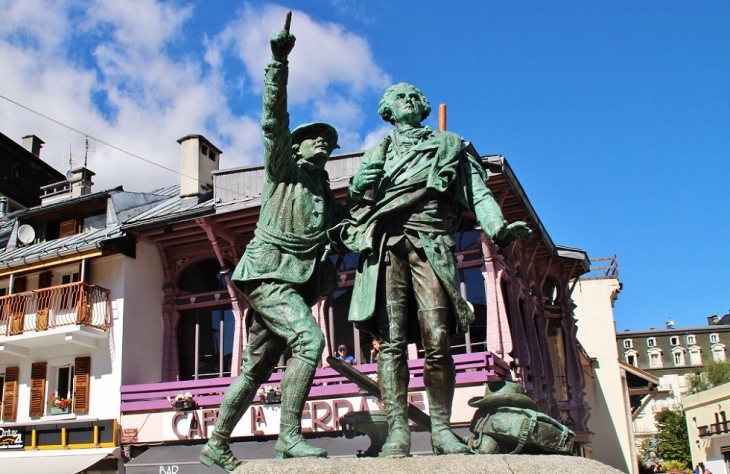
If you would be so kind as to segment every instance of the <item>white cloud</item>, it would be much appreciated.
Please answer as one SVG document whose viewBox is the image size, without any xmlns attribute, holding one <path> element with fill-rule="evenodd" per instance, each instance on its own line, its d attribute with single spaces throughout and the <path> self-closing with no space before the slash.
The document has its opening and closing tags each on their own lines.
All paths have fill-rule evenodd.
<svg viewBox="0 0 730 474">
<path fill-rule="evenodd" d="M 203 134 L 224 151 L 221 167 L 229 168 L 261 161 L 261 137 L 258 121 L 260 98 L 250 99 L 257 90 L 260 94 L 264 66 L 270 55 L 268 38 L 283 25 L 285 10 L 278 6 L 246 7 L 227 24 L 221 25 L 221 33 L 208 38 L 197 48 L 175 54 L 170 52 L 184 39 L 189 23 L 195 20 L 192 7 L 169 2 L 144 0 L 79 2 L 0 0 L 0 11 L 7 12 L 0 24 L 0 62 L 8 66 L 0 77 L 0 94 L 68 125 L 160 165 L 156 167 L 98 143 L 94 148 L 88 165 L 95 173 L 95 190 L 122 185 L 129 190 L 147 190 L 176 183 L 180 178 L 170 170 L 179 170 L 180 151 L 176 139 L 191 133 Z M 375 63 L 366 41 L 331 23 L 318 23 L 303 13 L 294 12 L 292 30 L 299 38 L 291 57 L 290 102 L 313 119 L 331 121 L 341 132 L 341 142 L 350 150 L 359 148 L 363 100 L 373 101 L 367 94 L 380 94 L 389 81 L 387 76 Z M 83 136 L 0 99 L 0 131 L 19 142 L 23 135 L 36 134 L 46 142 L 41 157 L 60 171 L 68 168 L 61 163 L 72 147 L 77 166 L 83 158 Z"/>
<path fill-rule="evenodd" d="M 383 125 L 367 134 L 363 140 L 361 144 L 361 149 L 367 149 L 380 143 L 387 134 L 393 129 L 393 125 L 383 121 Z"/>
<path fill-rule="evenodd" d="M 354 95 L 374 90 L 379 92 L 389 85 L 390 78 L 374 61 L 370 48 L 366 40 L 345 30 L 337 24 L 316 22 L 304 12 L 293 11 L 291 32 L 298 39 L 289 59 L 290 63 L 289 94 L 291 103 L 299 103 L 327 96 L 333 86 L 341 86 Z M 256 91 L 261 91 L 263 84 L 263 70 L 271 54 L 269 40 L 273 33 L 282 28 L 287 10 L 282 6 L 270 5 L 259 8 L 247 4 L 238 18 L 237 16 L 210 46 L 219 49 L 233 47 L 240 60 L 244 63 Z"/>
</svg>

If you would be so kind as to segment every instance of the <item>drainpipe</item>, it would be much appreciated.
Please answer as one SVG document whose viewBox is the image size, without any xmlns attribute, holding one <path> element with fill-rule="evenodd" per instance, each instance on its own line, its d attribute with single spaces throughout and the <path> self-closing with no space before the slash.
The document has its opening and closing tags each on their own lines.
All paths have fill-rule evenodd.
<svg viewBox="0 0 730 474">
<path fill-rule="evenodd" d="M 8 202 L 8 198 L 4 196 L 0 196 L 0 217 L 3 217 L 7 215 Z"/>
</svg>

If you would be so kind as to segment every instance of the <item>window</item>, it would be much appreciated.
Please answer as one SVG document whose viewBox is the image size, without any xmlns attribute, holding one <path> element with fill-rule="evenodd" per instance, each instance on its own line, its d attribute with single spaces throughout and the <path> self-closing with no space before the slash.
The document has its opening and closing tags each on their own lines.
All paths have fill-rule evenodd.
<svg viewBox="0 0 730 474">
<path fill-rule="evenodd" d="M 633 342 L 631 339 L 627 339 L 623 341 L 623 346 L 625 349 L 629 349 L 633 348 Z"/>
<path fill-rule="evenodd" d="M 638 367 L 638 362 L 637 360 L 638 358 L 636 354 L 632 353 L 633 354 L 626 354 L 626 362 L 631 365 L 635 367 Z"/>
<path fill-rule="evenodd" d="M 656 347 L 656 338 L 652 337 L 647 339 L 647 346 L 650 347 Z"/>
<path fill-rule="evenodd" d="M 82 232 L 89 232 L 95 230 L 100 230 L 105 228 L 106 224 L 106 213 L 101 213 L 96 215 L 95 215 L 84 218 L 82 226 Z"/>
<path fill-rule="evenodd" d="M 689 350 L 690 360 L 690 364 L 693 365 L 702 365 L 701 349 L 697 348 L 693 348 Z"/>
<path fill-rule="evenodd" d="M 61 308 L 65 310 L 75 307 L 78 301 L 78 286 L 73 285 L 65 287 L 61 290 Z M 79 282 L 79 273 L 71 273 L 60 276 L 62 285 L 69 285 L 73 283 Z"/>
<path fill-rule="evenodd" d="M 201 154 L 205 156 L 209 155 L 208 154 L 208 147 L 205 145 L 201 145 Z"/>
<path fill-rule="evenodd" d="M 673 346 L 678 346 L 680 343 L 680 338 L 677 336 L 674 336 L 670 337 L 670 344 Z"/>
<path fill-rule="evenodd" d="M 714 334 L 710 334 L 709 339 L 710 339 L 710 343 L 718 343 L 719 341 L 719 334 L 715 333 Z"/>
<path fill-rule="evenodd" d="M 65 366 L 57 367 L 56 386 L 55 393 L 59 398 L 68 399 L 73 398 L 73 389 L 74 369 L 74 365 L 69 365 Z"/>
<path fill-rule="evenodd" d="M 712 356 L 714 361 L 719 362 L 724 362 L 726 359 L 726 353 L 725 346 L 723 345 L 718 345 L 712 348 Z"/>
<path fill-rule="evenodd" d="M 695 335 L 687 335 L 686 337 L 686 341 L 688 345 L 692 345 L 696 344 L 696 340 Z"/>
<path fill-rule="evenodd" d="M 180 373 L 180 380 L 186 380 L 230 376 L 232 359 L 234 335 L 234 321 L 232 309 L 228 308 L 204 308 L 193 310 L 180 311 L 180 320 L 178 324 L 178 338 Z"/>
<path fill-rule="evenodd" d="M 661 353 L 657 351 L 658 352 L 650 352 L 649 355 L 649 360 L 650 364 L 649 364 L 651 368 L 658 368 L 663 366 L 662 364 Z"/>
<path fill-rule="evenodd" d="M 70 357 L 53 359 L 43 363 L 43 372 L 39 370 L 36 376 L 32 378 L 31 390 L 33 391 L 33 382 L 37 379 L 44 378 L 42 382 L 36 382 L 36 389 L 40 394 L 41 384 L 43 389 L 43 395 L 40 408 L 34 405 L 36 397 L 32 392 L 31 403 L 31 410 L 39 410 L 40 414 L 35 416 L 65 414 L 63 413 L 88 414 L 89 406 L 90 366 L 91 358 L 87 357 L 68 358 Z M 48 368 L 47 393 L 46 392 L 45 367 L 47 363 Z M 71 402 L 52 403 L 51 396 L 60 401 L 67 400 Z"/>
<path fill-rule="evenodd" d="M 680 350 L 673 352 L 674 365 L 677 366 L 684 366 L 685 364 L 685 360 L 684 351 Z"/>
</svg>

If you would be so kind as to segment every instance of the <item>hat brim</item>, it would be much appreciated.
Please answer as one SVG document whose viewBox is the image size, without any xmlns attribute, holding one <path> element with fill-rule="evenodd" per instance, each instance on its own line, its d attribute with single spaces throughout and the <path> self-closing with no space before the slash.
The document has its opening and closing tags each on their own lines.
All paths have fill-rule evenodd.
<svg viewBox="0 0 730 474">
<path fill-rule="evenodd" d="M 507 394 L 494 394 L 487 397 L 476 397 L 471 399 L 468 403 L 471 407 L 480 408 L 496 408 L 504 406 L 532 409 L 532 410 L 539 411 L 539 407 L 536 402 L 525 395 L 511 393 Z"/>
<path fill-rule="evenodd" d="M 328 124 L 323 122 L 315 122 L 313 123 L 303 124 L 297 127 L 291 132 L 292 144 L 299 144 L 310 134 L 317 134 L 324 137 L 327 141 L 332 150 L 339 148 L 338 141 L 338 134 L 335 128 Z"/>
</svg>

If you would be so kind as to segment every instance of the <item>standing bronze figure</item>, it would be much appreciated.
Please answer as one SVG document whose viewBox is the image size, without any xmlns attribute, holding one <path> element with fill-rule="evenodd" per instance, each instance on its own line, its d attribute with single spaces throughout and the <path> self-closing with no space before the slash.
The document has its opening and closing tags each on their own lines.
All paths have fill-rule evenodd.
<svg viewBox="0 0 730 474">
<path fill-rule="evenodd" d="M 271 38 L 272 57 L 267 66 L 261 119 L 264 142 L 265 184 L 261 198 L 261 210 L 255 233 L 233 275 L 233 282 L 245 294 L 256 313 L 243 358 L 241 374 L 226 391 L 212 436 L 201 452 L 200 461 L 209 466 L 215 463 L 230 472 L 242 463 L 231 453 L 229 442 L 232 431 L 251 403 L 260 385 L 268 380 L 284 351 L 290 346 L 293 356 L 282 379 L 280 435 L 276 444 L 277 458 L 327 457 L 326 450 L 307 444 L 301 433 L 301 418 L 303 407 L 324 348 L 324 336 L 311 313 L 311 308 L 322 294 L 326 294 L 336 288 L 334 268 L 326 256 L 327 230 L 346 214 L 345 208 L 334 199 L 324 167 L 332 151 L 338 147 L 336 130 L 326 123 L 303 124 L 290 133 L 287 100 L 288 56 L 294 46 L 295 38 L 288 31 L 289 17 L 286 27 Z"/>
<path fill-rule="evenodd" d="M 330 232 L 334 240 L 361 254 L 348 319 L 380 339 L 379 380 L 389 425 L 388 439 L 381 451 L 381 456 L 406 456 L 410 454 L 410 431 L 407 415 L 407 398 L 409 375 L 407 363 L 407 343 L 417 338 L 409 337 L 418 327 L 425 352 L 424 377 L 431 419 L 433 451 L 437 454 L 469 453 L 469 449 L 450 429 L 451 408 L 454 391 L 455 375 L 449 339 L 452 335 L 464 332 L 475 316 L 459 291 L 454 252 L 456 246 L 452 234 L 463 211 L 472 211 L 483 230 L 498 246 L 506 245 L 519 238 L 530 238 L 531 232 L 524 222 L 507 223 L 486 182 L 487 176 L 477 159 L 469 154 L 461 137 L 453 133 L 436 131 L 420 124 L 432 110 L 426 98 L 414 85 L 400 83 L 388 88 L 379 104 L 379 115 L 395 126 L 382 143 L 366 152 L 362 163 L 349 188 L 349 204 L 353 206 L 352 216 Z"/>
</svg>

